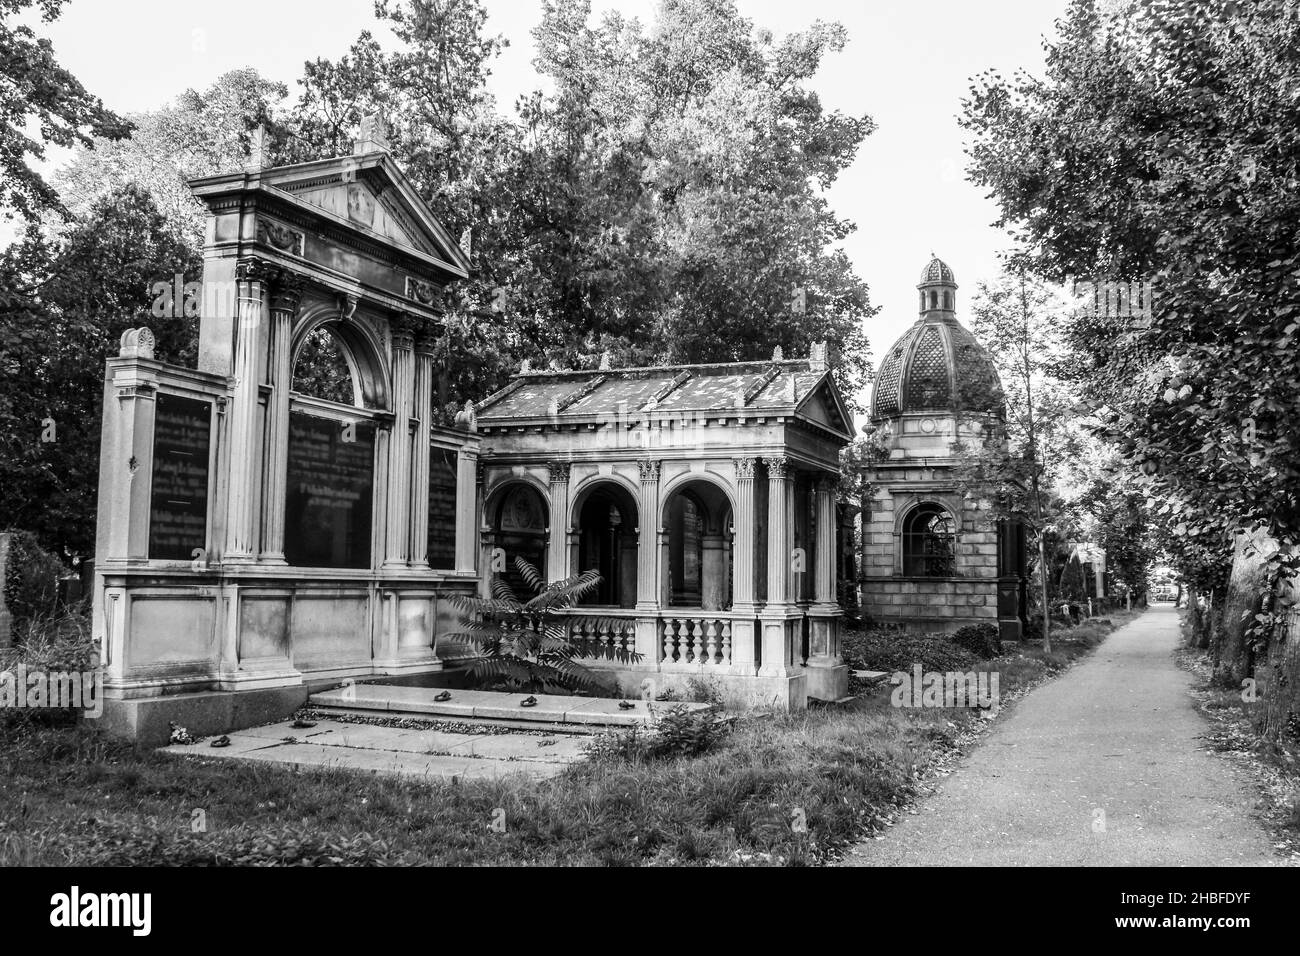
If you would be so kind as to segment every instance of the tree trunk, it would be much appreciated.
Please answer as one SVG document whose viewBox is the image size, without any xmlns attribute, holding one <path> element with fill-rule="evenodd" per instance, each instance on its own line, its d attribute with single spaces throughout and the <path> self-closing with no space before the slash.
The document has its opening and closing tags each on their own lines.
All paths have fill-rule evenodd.
<svg viewBox="0 0 1300 956">
<path fill-rule="evenodd" d="M 1258 697 L 1263 705 L 1255 716 L 1256 729 L 1267 739 L 1277 741 L 1300 730 L 1300 614 L 1293 604 L 1285 604 L 1282 599 L 1291 602 L 1300 601 L 1300 577 L 1279 583 L 1276 606 L 1281 611 L 1282 619 L 1272 635 L 1268 646 L 1255 670 Z"/>
<path fill-rule="evenodd" d="M 1190 648 L 1194 648 L 1197 643 L 1202 625 L 1201 615 L 1196 590 L 1189 585 L 1187 589 L 1187 608 L 1189 612 L 1186 619 L 1187 629 L 1186 645 Z"/>
<path fill-rule="evenodd" d="M 1046 653 L 1051 653 L 1050 620 L 1050 607 L 1048 595 L 1048 578 L 1045 543 L 1045 535 L 1040 532 L 1038 540 L 1040 571 L 1041 594 L 1043 609 L 1043 648 Z"/>
<path fill-rule="evenodd" d="M 1250 535 L 1238 534 L 1228 590 L 1224 603 L 1223 632 L 1217 663 L 1234 683 L 1250 676 L 1250 656 L 1246 633 L 1250 620 L 1261 608 L 1267 573 L 1262 553 L 1271 542 L 1267 534 L 1261 530 Z"/>
<path fill-rule="evenodd" d="M 1196 636 L 1196 648 L 1204 650 L 1210 647 L 1216 616 L 1217 607 L 1215 598 L 1216 592 L 1213 588 L 1207 597 L 1207 603 L 1201 621 L 1201 629 Z"/>
</svg>

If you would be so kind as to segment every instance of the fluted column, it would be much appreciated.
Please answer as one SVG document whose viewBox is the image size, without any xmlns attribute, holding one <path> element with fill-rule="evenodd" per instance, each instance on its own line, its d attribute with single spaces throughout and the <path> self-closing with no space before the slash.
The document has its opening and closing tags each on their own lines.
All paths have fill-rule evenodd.
<svg viewBox="0 0 1300 956">
<path fill-rule="evenodd" d="M 568 519 L 570 463 L 554 461 L 549 464 L 549 482 L 550 502 L 547 580 L 553 582 L 562 580 L 569 575 Z"/>
<path fill-rule="evenodd" d="M 394 421 L 388 452 L 388 475 L 384 567 L 401 567 L 408 565 L 410 544 L 410 499 L 412 440 L 410 425 L 414 395 L 414 324 L 405 316 L 398 316 L 390 321 L 392 332 L 392 398 Z"/>
<path fill-rule="evenodd" d="M 429 510 L 430 454 L 434 361 L 438 340 L 426 333 L 417 337 L 415 342 L 414 399 L 413 415 L 418 421 L 414 437 L 411 468 L 410 509 L 410 541 L 408 557 L 411 565 L 423 568 L 428 567 L 428 532 Z M 461 496 L 458 489 L 457 504 L 459 512 L 470 506 Z"/>
<path fill-rule="evenodd" d="M 272 270 L 260 260 L 242 260 L 236 266 L 237 296 L 236 334 L 230 419 L 230 478 L 227 502 L 227 540 L 223 560 L 227 563 L 249 563 L 255 560 L 259 545 L 257 504 L 262 462 L 258 440 L 259 424 L 259 358 L 263 333 L 263 311 L 265 307 L 265 286 Z"/>
<path fill-rule="evenodd" d="M 737 458 L 733 460 L 736 476 L 737 498 L 733 555 L 733 610 L 754 611 L 754 566 L 755 532 L 758 520 L 755 510 L 754 489 L 755 466 L 756 458 Z"/>
<path fill-rule="evenodd" d="M 290 393 L 292 386 L 292 329 L 305 284 L 303 277 L 282 271 L 271 285 L 269 299 L 270 325 L 267 375 L 271 389 L 266 421 L 264 449 L 266 465 L 262 496 L 264 517 L 260 560 L 284 565 L 285 513 L 289 435 Z"/>
<path fill-rule="evenodd" d="M 768 474 L 768 504 L 767 603 L 769 608 L 790 603 L 791 554 L 790 539 L 790 503 L 791 485 L 788 459 L 781 457 L 769 457 L 764 459 Z"/>
<path fill-rule="evenodd" d="M 640 459 L 638 463 L 640 479 L 640 499 L 638 503 L 637 582 L 637 606 L 639 610 L 652 611 L 658 608 L 659 551 L 659 485 L 662 462 L 654 459 Z"/>
</svg>

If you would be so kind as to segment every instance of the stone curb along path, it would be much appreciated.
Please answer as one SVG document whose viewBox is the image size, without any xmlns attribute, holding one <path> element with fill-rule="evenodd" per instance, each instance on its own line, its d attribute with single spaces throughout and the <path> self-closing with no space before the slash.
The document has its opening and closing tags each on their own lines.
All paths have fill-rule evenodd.
<svg viewBox="0 0 1300 956">
<path fill-rule="evenodd" d="M 1179 637 L 1178 617 L 1172 606 L 1157 606 L 1110 635 L 1090 656 L 1020 700 L 1006 719 L 997 721 L 955 771 L 882 838 L 866 840 L 848 851 L 842 866 L 951 865 L 1278 865 L 1269 835 L 1254 817 L 1255 794 L 1247 774 L 1203 748 L 1200 738 L 1207 727 L 1188 692 L 1192 678 L 1172 659 Z"/>
</svg>

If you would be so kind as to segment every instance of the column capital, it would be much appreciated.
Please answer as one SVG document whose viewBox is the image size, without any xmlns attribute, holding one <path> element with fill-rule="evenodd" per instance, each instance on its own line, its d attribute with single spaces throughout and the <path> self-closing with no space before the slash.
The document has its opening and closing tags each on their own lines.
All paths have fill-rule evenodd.
<svg viewBox="0 0 1300 956">
<path fill-rule="evenodd" d="M 412 350 L 415 346 L 416 333 L 421 330 L 421 323 L 408 313 L 400 312 L 390 317 L 389 322 L 394 347 L 406 350 Z"/>
<path fill-rule="evenodd" d="M 662 461 L 657 459 L 639 459 L 637 463 L 638 464 L 640 480 L 643 482 L 657 482 L 660 478 L 662 465 Z"/>
<path fill-rule="evenodd" d="M 286 312 L 291 316 L 295 315 L 306 287 L 306 278 L 300 274 L 280 268 L 271 280 L 270 309 L 276 312 Z"/>
<path fill-rule="evenodd" d="M 414 345 L 417 354 L 432 357 L 437 355 L 442 335 L 436 334 L 435 330 L 425 327 L 416 333 Z"/>
<path fill-rule="evenodd" d="M 278 267 L 264 260 L 256 258 L 243 258 L 236 261 L 235 273 L 237 281 L 256 282 L 269 282 L 274 281 L 282 270 Z"/>
<path fill-rule="evenodd" d="M 774 478 L 787 478 L 789 471 L 789 459 L 783 456 L 770 456 L 763 459 L 768 471 L 769 477 Z"/>
<path fill-rule="evenodd" d="M 563 484 L 569 482 L 571 463 L 558 461 L 552 461 L 548 463 L 550 484 Z"/>
<path fill-rule="evenodd" d="M 751 457 L 740 457 L 732 459 L 737 480 L 752 480 L 755 476 L 755 469 L 756 459 Z"/>
</svg>

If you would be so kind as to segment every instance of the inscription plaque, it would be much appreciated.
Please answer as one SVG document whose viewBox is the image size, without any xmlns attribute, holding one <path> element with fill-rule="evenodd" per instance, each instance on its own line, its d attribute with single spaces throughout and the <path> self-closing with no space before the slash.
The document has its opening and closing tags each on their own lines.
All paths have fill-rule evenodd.
<svg viewBox="0 0 1300 956">
<path fill-rule="evenodd" d="M 290 415 L 285 523 L 285 557 L 289 565 L 328 568 L 369 568 L 371 563 L 372 504 L 374 472 L 375 427 L 369 422 L 346 423 L 293 411 Z"/>
<path fill-rule="evenodd" d="M 211 402 L 160 393 L 156 398 L 148 555 L 153 560 L 194 560 L 194 551 L 206 549 L 207 511 L 211 417 Z"/>
<path fill-rule="evenodd" d="M 458 455 L 455 450 L 433 446 L 430 450 L 429 514 L 428 523 L 428 559 L 431 569 L 454 569 L 456 556 L 455 544 Z"/>
</svg>

